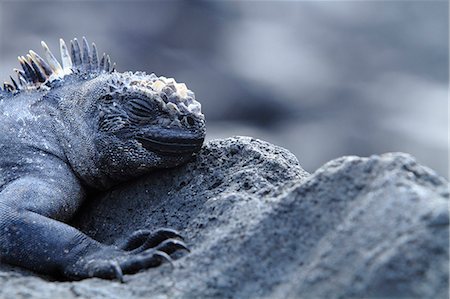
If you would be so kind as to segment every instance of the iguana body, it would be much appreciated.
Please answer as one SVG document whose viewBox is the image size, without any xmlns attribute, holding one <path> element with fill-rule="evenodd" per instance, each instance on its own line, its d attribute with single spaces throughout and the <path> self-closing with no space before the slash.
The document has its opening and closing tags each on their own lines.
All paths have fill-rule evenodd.
<svg viewBox="0 0 450 299">
<path fill-rule="evenodd" d="M 72 217 L 91 189 L 104 190 L 115 184 L 146 173 L 156 168 L 168 168 L 184 163 L 201 147 L 205 134 L 204 118 L 200 111 L 200 104 L 194 100 L 193 93 L 171 79 L 138 73 L 118 73 L 111 69 L 108 56 L 99 61 L 95 47 L 90 51 L 85 38 L 82 52 L 75 38 L 71 43 L 71 51 L 67 50 L 65 43 L 61 40 L 62 67 L 43 43 L 47 62 L 31 51 L 27 57 L 18 57 L 24 71 L 18 71 L 18 80 L 4 86 L 0 93 L 0 261 L 24 267 L 38 272 L 59 275 L 69 279 L 80 279 L 88 277 L 121 278 L 123 273 L 131 273 L 160 264 L 172 251 L 184 247 L 176 232 L 168 229 L 160 229 L 153 232 L 145 230 L 137 231 L 121 246 L 107 246 L 96 241 L 65 223 Z"/>
</svg>

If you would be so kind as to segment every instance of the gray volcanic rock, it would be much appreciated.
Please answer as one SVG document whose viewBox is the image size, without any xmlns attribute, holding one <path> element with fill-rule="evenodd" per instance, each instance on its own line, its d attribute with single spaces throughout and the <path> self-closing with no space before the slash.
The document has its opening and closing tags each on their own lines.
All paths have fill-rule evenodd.
<svg viewBox="0 0 450 299">
<path fill-rule="evenodd" d="M 448 227 L 449 223 L 448 206 L 449 191 L 447 183 L 428 168 L 419 165 L 407 154 L 388 154 L 367 158 L 345 157 L 329 162 L 310 176 L 300 167 L 295 157 L 286 150 L 252 138 L 238 137 L 209 142 L 190 163 L 178 168 L 156 172 L 137 181 L 125 184 L 87 203 L 73 224 L 100 241 L 115 244 L 138 228 L 170 227 L 181 231 L 191 249 L 191 253 L 176 253 L 173 268 L 168 264 L 133 275 L 127 275 L 125 284 L 97 279 L 89 279 L 78 282 L 54 282 L 17 268 L 0 265 L 0 298 L 60 298 L 270 298 L 448 298 Z"/>
</svg>

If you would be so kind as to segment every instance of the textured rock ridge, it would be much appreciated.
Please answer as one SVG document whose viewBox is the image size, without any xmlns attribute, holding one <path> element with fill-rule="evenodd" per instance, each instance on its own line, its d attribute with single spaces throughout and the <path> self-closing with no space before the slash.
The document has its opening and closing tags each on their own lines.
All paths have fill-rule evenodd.
<svg viewBox="0 0 450 299">
<path fill-rule="evenodd" d="M 168 265 L 127 276 L 125 284 L 97 279 L 89 279 L 78 282 L 55 282 L 17 268 L 0 265 L 0 297 L 22 297 L 41 298 L 56 297 L 77 298 L 212 298 L 448 298 L 448 205 L 449 191 L 447 182 L 406 154 L 394 153 L 366 158 L 344 157 L 331 161 L 310 175 L 303 170 L 295 157 L 286 150 L 262 141 L 246 137 L 236 137 L 209 142 L 191 162 L 179 168 L 158 171 L 137 181 L 124 184 L 88 202 L 73 222 L 80 229 L 100 241 L 115 244 L 138 228 L 170 227 L 181 231 L 192 250 L 191 254 L 178 254 L 173 268 Z"/>
</svg>

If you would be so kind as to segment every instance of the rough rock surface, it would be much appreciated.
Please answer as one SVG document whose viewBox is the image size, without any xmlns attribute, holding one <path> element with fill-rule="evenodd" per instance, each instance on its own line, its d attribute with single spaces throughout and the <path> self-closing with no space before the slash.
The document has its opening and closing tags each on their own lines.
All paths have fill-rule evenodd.
<svg viewBox="0 0 450 299">
<path fill-rule="evenodd" d="M 178 255 L 173 268 L 168 264 L 133 275 L 127 275 L 125 284 L 98 279 L 89 279 L 78 282 L 58 282 L 17 268 L 0 265 L 0 298 L 203 298 L 207 297 L 236 298 L 448 298 L 448 270 L 449 222 L 448 207 L 449 191 L 447 182 L 406 154 L 386 154 L 369 158 L 345 157 L 331 161 L 309 176 L 300 166 L 295 157 L 286 150 L 252 138 L 239 137 L 209 142 L 192 162 L 179 168 L 157 172 L 138 181 L 125 184 L 87 203 L 73 223 L 100 241 L 114 244 L 138 228 L 172 227 L 182 232 L 193 252 Z"/>
</svg>

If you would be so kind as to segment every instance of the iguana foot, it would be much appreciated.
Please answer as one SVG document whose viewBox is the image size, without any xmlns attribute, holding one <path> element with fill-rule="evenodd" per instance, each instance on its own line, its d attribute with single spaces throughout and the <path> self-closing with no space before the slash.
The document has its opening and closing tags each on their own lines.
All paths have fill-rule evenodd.
<svg viewBox="0 0 450 299">
<path fill-rule="evenodd" d="M 159 266 L 164 262 L 168 262 L 172 264 L 172 259 L 169 255 L 179 249 L 189 250 L 184 242 L 173 238 L 181 238 L 177 231 L 169 229 L 159 229 L 155 231 L 145 230 L 139 230 L 135 232 L 129 237 L 120 246 L 105 246 L 90 253 L 86 254 L 79 258 L 73 266 L 69 267 L 64 271 L 64 275 L 69 278 L 76 279 L 80 279 L 92 277 L 97 277 L 107 279 L 116 279 L 123 282 L 123 275 L 136 273 L 141 270 Z"/>
</svg>

